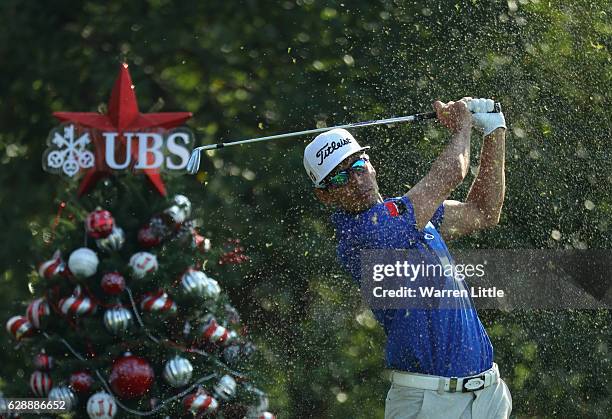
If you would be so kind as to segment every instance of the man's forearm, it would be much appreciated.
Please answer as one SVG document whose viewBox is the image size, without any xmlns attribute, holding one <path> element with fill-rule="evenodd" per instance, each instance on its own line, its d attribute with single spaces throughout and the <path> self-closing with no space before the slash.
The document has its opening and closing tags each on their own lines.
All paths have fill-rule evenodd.
<svg viewBox="0 0 612 419">
<path fill-rule="evenodd" d="M 479 170 L 478 174 L 471 187 L 465 202 L 474 203 L 484 216 L 487 224 L 493 225 L 498 223 L 504 199 L 505 187 L 505 129 L 499 128 L 484 138 L 481 152 Z"/>
<path fill-rule="evenodd" d="M 457 186 L 461 183 L 467 174 L 469 168 L 470 156 L 470 141 L 471 127 L 469 126 L 454 133 L 449 144 L 441 154 L 437 158 L 432 165 L 431 171 L 438 174 L 438 179 L 448 181 L 449 193 Z"/>
</svg>

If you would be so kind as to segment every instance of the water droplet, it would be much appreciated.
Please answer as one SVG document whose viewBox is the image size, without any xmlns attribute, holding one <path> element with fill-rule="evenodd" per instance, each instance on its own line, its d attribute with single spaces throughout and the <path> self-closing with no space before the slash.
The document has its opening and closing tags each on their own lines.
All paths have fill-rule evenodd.
<svg viewBox="0 0 612 419">
<path fill-rule="evenodd" d="M 523 129 L 519 127 L 514 127 L 513 130 L 514 135 L 519 138 L 523 138 L 525 137 L 525 133 L 524 129 Z"/>
<path fill-rule="evenodd" d="M 529 158 L 533 159 L 535 160 L 540 158 L 540 153 L 536 150 L 531 150 L 529 154 Z"/>
</svg>

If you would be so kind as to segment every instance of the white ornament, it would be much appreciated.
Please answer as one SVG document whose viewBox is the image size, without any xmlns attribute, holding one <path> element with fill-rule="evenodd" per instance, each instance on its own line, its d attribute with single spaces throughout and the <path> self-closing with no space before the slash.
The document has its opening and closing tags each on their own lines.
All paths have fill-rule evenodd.
<svg viewBox="0 0 612 419">
<path fill-rule="evenodd" d="M 87 403 L 87 413 L 91 419 L 113 419 L 117 412 L 117 405 L 114 398 L 107 393 L 102 391 L 94 394 L 90 397 Z"/>
<path fill-rule="evenodd" d="M 144 277 L 149 273 L 157 271 L 158 266 L 158 262 L 156 256 L 148 252 L 138 252 L 133 255 L 130 259 L 129 264 L 132 270 L 132 273 L 135 278 L 140 279 Z"/>
<path fill-rule="evenodd" d="M 171 219 L 175 224 L 181 224 L 189 218 L 191 214 L 191 202 L 186 196 L 182 195 L 176 195 L 173 199 L 174 205 L 164 211 Z"/>
<path fill-rule="evenodd" d="M 165 381 L 171 386 L 176 388 L 184 386 L 189 383 L 192 377 L 193 367 L 189 360 L 178 355 L 166 363 L 162 375 Z"/>
<path fill-rule="evenodd" d="M 86 150 L 86 146 L 90 143 L 89 133 L 85 133 L 75 139 L 75 125 L 68 125 L 63 128 L 63 135 L 60 134 L 60 130 L 55 131 L 50 142 L 50 148 L 46 150 L 43 160 L 43 168 L 47 171 L 54 173 L 63 173 L 70 177 L 78 173 L 80 169 L 93 167 L 95 162 L 94 154 L 90 151 Z"/>
<path fill-rule="evenodd" d="M 88 248 L 84 247 L 72 252 L 69 258 L 68 265 L 70 271 L 77 277 L 86 278 L 95 274 L 99 263 L 99 260 L 95 252 Z"/>
</svg>

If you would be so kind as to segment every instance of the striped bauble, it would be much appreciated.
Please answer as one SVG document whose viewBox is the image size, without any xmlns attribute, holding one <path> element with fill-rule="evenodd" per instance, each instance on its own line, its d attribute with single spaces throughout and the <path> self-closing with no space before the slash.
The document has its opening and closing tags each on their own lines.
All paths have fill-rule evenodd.
<svg viewBox="0 0 612 419">
<path fill-rule="evenodd" d="M 177 309 L 176 305 L 168 295 L 167 293 L 162 290 L 157 291 L 144 294 L 144 296 L 141 302 L 141 309 L 146 312 L 171 313 L 175 313 Z"/>
<path fill-rule="evenodd" d="M 33 394 L 37 397 L 46 397 L 52 387 L 52 380 L 48 374 L 44 372 L 40 371 L 35 371 L 31 374 L 30 381 L 30 387 Z"/>
<path fill-rule="evenodd" d="M 217 300 L 221 290 L 217 281 L 209 277 L 203 272 L 191 268 L 181 276 L 181 282 L 182 290 L 186 295 L 200 297 L 207 300 Z"/>
<path fill-rule="evenodd" d="M 52 258 L 40 264 L 38 268 L 38 272 L 41 278 L 48 279 L 53 278 L 54 276 L 62 274 L 65 271 L 66 267 L 65 263 L 62 259 L 59 251 L 56 251 Z"/>
<path fill-rule="evenodd" d="M 189 360 L 177 355 L 165 364 L 162 376 L 169 385 L 176 388 L 184 386 L 189 383 L 192 377 L 193 367 Z"/>
<path fill-rule="evenodd" d="M 223 326 L 218 324 L 214 318 L 210 318 L 203 326 L 200 330 L 200 339 L 207 342 L 226 345 L 230 343 L 236 335 L 235 333 L 229 330 Z"/>
<path fill-rule="evenodd" d="M 35 330 L 31 324 L 26 317 L 22 316 L 13 316 L 7 321 L 6 325 L 6 329 L 18 342 L 25 338 L 32 336 Z"/>
<path fill-rule="evenodd" d="M 48 400 L 51 401 L 64 401 L 64 406 L 62 408 L 63 412 L 68 412 L 72 410 L 77 406 L 78 400 L 75 394 L 69 387 L 64 385 L 54 387 L 49 391 Z"/>
<path fill-rule="evenodd" d="M 91 299 L 85 296 L 81 295 L 74 295 L 60 300 L 58 304 L 61 312 L 66 315 L 80 317 L 89 315 L 94 313 L 97 307 L 95 303 L 93 303 Z"/>
<path fill-rule="evenodd" d="M 41 321 L 46 317 L 50 315 L 50 309 L 49 305 L 44 298 L 38 298 L 30 303 L 26 311 L 26 315 L 29 321 L 35 329 L 41 329 Z"/>
<path fill-rule="evenodd" d="M 126 308 L 120 307 L 116 307 L 108 309 L 104 314 L 103 321 L 106 329 L 114 335 L 118 335 L 126 332 L 132 323 L 133 319 L 132 312 Z"/>
<path fill-rule="evenodd" d="M 194 416 L 198 417 L 204 414 L 210 414 L 216 412 L 218 407 L 218 403 L 216 399 L 201 389 L 196 392 L 187 396 L 183 400 L 183 405 L 186 412 Z"/>
</svg>

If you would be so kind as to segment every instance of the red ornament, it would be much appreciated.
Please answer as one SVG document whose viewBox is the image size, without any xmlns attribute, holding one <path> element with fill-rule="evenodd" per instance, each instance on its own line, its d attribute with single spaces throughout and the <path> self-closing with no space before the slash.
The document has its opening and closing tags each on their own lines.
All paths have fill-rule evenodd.
<svg viewBox="0 0 612 419">
<path fill-rule="evenodd" d="M 43 351 L 36 355 L 33 361 L 34 366 L 37 370 L 48 371 L 52 369 L 54 365 L 54 359 L 47 354 Z"/>
<path fill-rule="evenodd" d="M 161 243 L 162 239 L 161 235 L 157 234 L 156 229 L 152 228 L 150 224 L 147 224 L 140 229 L 138 233 L 138 241 L 140 245 L 146 248 L 150 248 L 158 245 Z"/>
<path fill-rule="evenodd" d="M 153 370 L 147 361 L 143 358 L 132 355 L 128 353 L 124 357 L 120 358 L 114 362 L 109 379 L 110 384 L 113 391 L 117 396 L 123 399 L 132 399 L 140 397 L 147 393 L 153 383 L 154 378 L 154 374 Z"/>
<path fill-rule="evenodd" d="M 81 394 L 85 394 L 90 392 L 94 382 L 93 378 L 89 372 L 83 371 L 79 371 L 71 374 L 69 382 L 71 388 L 76 392 Z"/>
<path fill-rule="evenodd" d="M 180 125 L 193 115 L 188 112 L 140 114 L 134 90 L 127 64 L 123 63 L 120 68 L 119 75 L 115 82 L 108 105 L 108 114 L 77 112 L 54 112 L 54 116 L 63 122 L 71 122 L 102 131 L 111 131 L 118 132 L 118 142 L 124 145 L 124 150 L 114 150 L 125 153 L 127 139 L 123 136 L 124 132 L 136 132 L 142 130 L 160 128 L 169 129 Z M 86 173 L 78 191 L 78 196 L 82 195 L 92 188 L 99 179 L 111 174 L 111 169 L 105 164 L 105 141 L 100 134 L 93 137 L 95 149 L 95 166 Z M 157 169 L 143 169 L 143 171 L 161 195 L 166 196 L 165 186 Z M 137 147 L 131 147 L 131 154 L 134 162 L 139 160 Z"/>
<path fill-rule="evenodd" d="M 109 211 L 105 210 L 95 210 L 87 215 L 85 222 L 85 227 L 90 237 L 97 239 L 104 238 L 108 236 L 112 231 L 115 224 L 114 219 Z"/>
<path fill-rule="evenodd" d="M 116 272 L 111 272 L 104 275 L 101 280 L 101 287 L 106 294 L 112 295 L 116 295 L 121 293 L 125 289 L 126 283 L 125 279 L 120 273 Z"/>
</svg>

